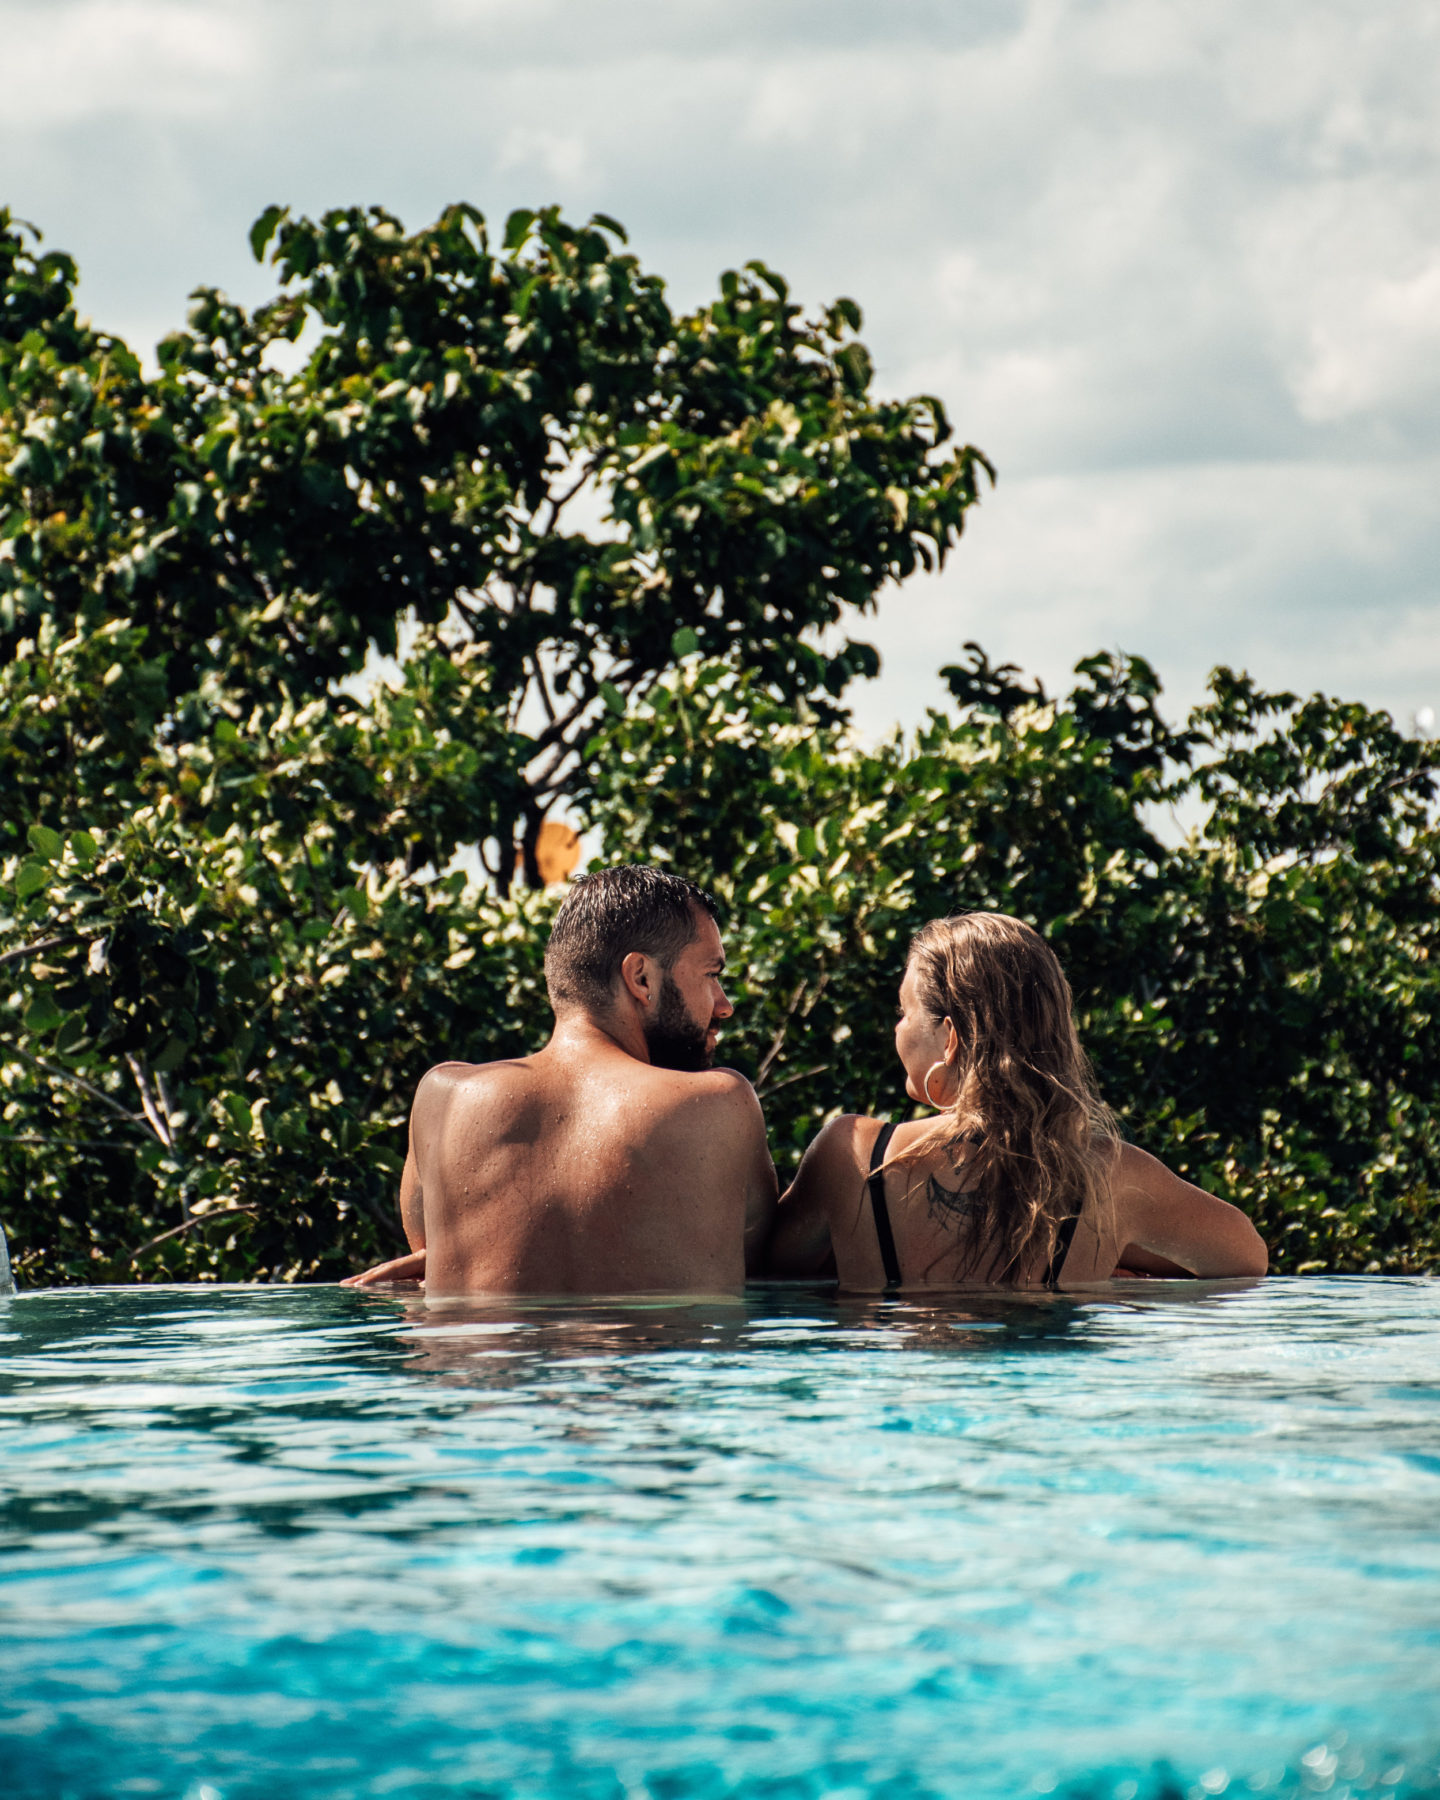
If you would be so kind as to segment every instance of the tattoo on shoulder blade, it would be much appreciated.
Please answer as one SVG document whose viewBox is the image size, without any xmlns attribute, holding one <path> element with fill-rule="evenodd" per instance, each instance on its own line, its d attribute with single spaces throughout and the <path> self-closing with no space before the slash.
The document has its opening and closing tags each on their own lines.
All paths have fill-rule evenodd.
<svg viewBox="0 0 1440 1800">
<path fill-rule="evenodd" d="M 927 1178 L 926 1191 L 927 1212 L 930 1217 L 947 1226 L 954 1225 L 972 1216 L 976 1209 L 976 1199 L 972 1190 L 946 1188 L 933 1175 Z"/>
</svg>

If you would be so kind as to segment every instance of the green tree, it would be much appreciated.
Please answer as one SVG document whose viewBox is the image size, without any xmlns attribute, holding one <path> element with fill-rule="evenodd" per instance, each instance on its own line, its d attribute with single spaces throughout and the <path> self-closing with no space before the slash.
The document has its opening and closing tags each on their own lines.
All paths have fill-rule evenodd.
<svg viewBox="0 0 1440 1800">
<path fill-rule="evenodd" d="M 276 297 L 251 313 L 206 289 L 149 374 L 127 346 L 78 317 L 73 264 L 0 212 L 0 1011 L 0 1192 L 27 1279 L 336 1272 L 396 1241 L 390 1198 L 410 1088 L 430 1060 L 511 1052 L 544 1033 L 535 991 L 545 898 L 509 894 L 517 864 L 536 882 L 535 839 L 546 810 L 586 793 L 585 742 L 683 654 L 702 646 L 776 699 L 838 718 L 846 680 L 875 668 L 874 651 L 849 640 L 822 654 L 818 633 L 866 611 L 882 583 L 945 560 L 987 465 L 974 449 L 946 449 L 950 431 L 938 402 L 877 400 L 853 302 L 804 317 L 779 277 L 758 265 L 724 276 L 712 305 L 677 316 L 609 219 L 572 227 L 553 210 L 512 215 L 497 247 L 475 209 L 459 206 L 412 236 L 377 208 L 296 220 L 272 207 L 251 236 L 278 276 Z M 486 859 L 489 895 L 444 872 L 470 846 Z M 395 681 L 355 685 L 370 653 L 390 656 L 407 649 Z"/>
<path fill-rule="evenodd" d="M 802 718 L 725 667 L 693 659 L 595 743 L 595 813 L 610 853 L 673 863 L 712 881 L 728 905 L 731 958 L 742 985 L 725 1052 L 756 1077 L 782 1167 L 790 1168 L 824 1119 L 839 1110 L 888 1112 L 905 1103 L 888 1042 L 907 943 L 920 920 L 967 908 L 997 908 L 1029 919 L 1055 943 L 1074 985 L 1084 1038 L 1127 1133 L 1196 1180 L 1247 1207 L 1269 1237 L 1280 1270 L 1440 1268 L 1440 847 L 1434 807 L 1440 746 L 1398 734 L 1386 714 L 1320 697 L 1266 694 L 1223 668 L 1182 730 L 1164 720 L 1155 672 L 1139 658 L 1088 658 L 1067 697 L 1054 702 L 1012 668 L 994 669 L 973 644 L 969 661 L 946 670 L 958 706 L 872 752 Z M 1162 841 L 1151 826 L 1159 810 L 1185 800 L 1204 806 L 1203 826 L 1182 843 Z"/>
<path fill-rule="evenodd" d="M 539 823 L 583 781 L 580 752 L 598 717 L 670 665 L 676 640 L 754 671 L 781 696 L 830 707 L 853 674 L 874 672 L 874 650 L 848 640 L 822 655 L 815 634 L 869 608 L 883 583 L 944 562 L 987 464 L 974 448 L 944 449 L 951 431 L 937 400 L 876 400 L 856 306 L 845 299 L 807 320 L 779 277 L 757 263 L 722 278 L 719 298 L 693 315 L 677 316 L 606 218 L 573 228 L 554 211 L 513 213 L 497 250 L 476 210 L 460 205 L 412 236 L 381 209 L 332 212 L 316 223 L 271 207 L 251 235 L 280 277 L 276 299 L 250 313 L 210 290 L 197 294 L 187 329 L 164 340 L 158 377 L 146 379 L 130 350 L 76 318 L 70 259 L 38 255 L 0 214 L 0 651 L 13 658 L 48 619 L 61 635 L 123 619 L 140 635 L 130 668 L 153 718 L 186 730 L 217 709 L 237 723 L 293 697 L 327 695 L 374 650 L 393 656 L 408 621 L 421 654 L 450 656 L 466 674 L 447 695 L 452 729 L 483 715 L 509 741 L 483 843 L 497 888 L 509 888 L 518 848 L 532 885 Z"/>
<path fill-rule="evenodd" d="M 1103 1084 L 1131 1136 L 1254 1213 L 1286 1269 L 1440 1268 L 1440 877 L 1434 804 L 1440 752 L 1359 705 L 1262 691 L 1224 669 L 1183 727 L 1166 720 L 1155 673 L 1139 658 L 1091 657 L 1062 699 L 971 647 L 945 674 L 954 704 L 873 751 L 847 736 L 842 691 L 875 663 L 863 643 L 821 652 L 888 580 L 944 560 L 987 464 L 949 439 L 935 401 L 877 401 L 850 302 L 805 320 L 768 270 L 726 276 L 712 306 L 678 318 L 605 220 L 574 229 L 553 213 L 514 215 L 495 251 L 477 213 L 460 207 L 412 237 L 381 212 L 263 218 L 253 238 L 280 278 L 277 298 L 251 315 L 206 291 L 149 376 L 127 347 L 78 319 L 72 266 L 0 215 L 0 1207 L 26 1280 L 336 1275 L 399 1242 L 393 1202 L 409 1093 L 428 1062 L 516 1053 L 547 1033 L 539 964 L 554 897 L 512 883 L 518 855 L 533 884 L 539 820 L 562 800 L 599 830 L 606 855 L 674 862 L 721 894 L 741 993 L 727 1053 L 756 1076 L 785 1169 L 827 1113 L 900 1104 L 886 1045 L 905 947 L 918 920 L 964 907 L 1003 907 L 1040 925 L 1064 958 Z M 1177 803 L 1204 818 L 1186 842 L 1155 825 Z M 465 846 L 485 848 L 488 885 L 451 870 Z M 356 683 L 370 652 L 396 653 L 391 679 Z"/>
</svg>

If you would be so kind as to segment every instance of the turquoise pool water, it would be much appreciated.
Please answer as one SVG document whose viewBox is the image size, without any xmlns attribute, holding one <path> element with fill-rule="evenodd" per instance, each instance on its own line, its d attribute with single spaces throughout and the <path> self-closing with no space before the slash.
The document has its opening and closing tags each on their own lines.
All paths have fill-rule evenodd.
<svg viewBox="0 0 1440 1800">
<path fill-rule="evenodd" d="M 11 1797 L 580 1796 L 583 1800 L 1060 1795 L 1105 1800 L 1259 1794 L 1440 1795 L 1440 1282 L 1320 1278 L 1235 1288 L 1158 1283 L 1095 1302 L 1047 1296 L 938 1308 L 757 1288 L 743 1302 L 432 1307 L 324 1289 L 117 1290 L 24 1295 L 0 1308 L 0 1794 Z"/>
</svg>

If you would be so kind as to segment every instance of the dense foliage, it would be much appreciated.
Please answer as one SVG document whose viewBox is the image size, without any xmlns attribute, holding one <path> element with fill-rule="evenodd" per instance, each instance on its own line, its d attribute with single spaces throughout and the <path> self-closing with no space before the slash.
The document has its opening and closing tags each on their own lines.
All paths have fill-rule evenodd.
<svg viewBox="0 0 1440 1800">
<path fill-rule="evenodd" d="M 572 228 L 553 212 L 512 214 L 497 251 L 480 215 L 462 205 L 411 237 L 381 210 L 332 212 L 317 224 L 270 209 L 251 235 L 258 256 L 270 249 L 281 291 L 254 313 L 203 290 L 149 378 L 127 348 L 76 317 L 72 261 L 37 249 L 0 213 L 0 653 L 8 663 L 44 635 L 125 631 L 123 669 L 102 703 L 107 726 L 134 722 L 107 750 L 113 804 L 134 788 L 151 733 L 193 742 L 222 716 L 255 738 L 282 707 L 329 694 L 375 650 L 393 655 L 408 626 L 411 653 L 450 668 L 425 694 L 428 723 L 481 754 L 462 756 L 426 818 L 389 821 L 412 869 L 464 842 L 481 845 L 498 888 L 509 888 L 517 848 L 534 876 L 534 841 L 547 807 L 574 792 L 593 723 L 670 663 L 675 636 L 759 674 L 776 693 L 829 708 L 852 674 L 875 669 L 873 649 L 847 641 L 822 656 L 814 635 L 871 605 L 881 583 L 945 561 L 985 463 L 974 449 L 944 450 L 951 431 L 936 400 L 877 401 L 852 301 L 804 319 L 780 278 L 759 264 L 722 278 L 720 297 L 694 315 L 676 316 L 607 219 Z M 14 773 L 33 815 L 67 804 L 76 790 L 53 733 Z"/>
<path fill-rule="evenodd" d="M 381 212 L 259 222 L 281 292 L 254 315 L 206 292 L 152 374 L 74 312 L 74 267 L 0 216 L 0 1210 L 24 1280 L 333 1276 L 398 1243 L 393 1201 L 410 1088 L 430 1061 L 520 1051 L 548 1032 L 538 964 L 555 896 L 533 890 L 537 826 L 557 800 L 594 822 L 609 856 L 667 860 L 716 888 L 726 904 L 739 1010 L 726 1053 L 757 1077 L 784 1167 L 828 1110 L 899 1103 L 887 1041 L 903 947 L 917 920 L 966 905 L 1006 907 L 1049 931 L 1068 966 L 1105 1088 L 1133 1137 L 1254 1212 L 1286 1267 L 1420 1269 L 1440 1264 L 1435 748 L 1360 707 L 1264 693 L 1224 671 L 1183 730 L 1166 722 L 1147 666 L 1094 658 L 1060 702 L 977 654 L 946 671 L 955 703 L 911 736 L 869 751 L 846 736 L 840 696 L 874 654 L 855 642 L 822 655 L 817 634 L 864 611 L 883 582 L 944 559 L 986 464 L 974 449 L 952 450 L 937 402 L 875 400 L 851 302 L 806 320 L 769 270 L 726 276 L 711 306 L 678 318 L 607 222 L 516 214 L 495 251 L 478 214 L 461 207 L 412 237 Z M 405 641 L 391 680 L 356 682 L 367 656 Z M 1170 807 L 1204 823 L 1189 841 L 1156 826 Z M 475 848 L 489 879 L 453 867 Z"/>
<path fill-rule="evenodd" d="M 75 312 L 75 266 L 0 213 L 0 954 L 6 972 L 0 1203 L 29 1279 L 188 1272 L 333 1273 L 394 1244 L 392 1189 L 409 1091 L 427 1063 L 446 1053 L 491 1056 L 532 1041 L 546 1014 L 534 991 L 539 899 L 510 894 L 517 868 L 533 882 L 545 809 L 584 791 L 583 745 L 682 652 L 702 647 L 784 699 L 838 717 L 837 694 L 875 655 L 830 630 L 869 607 L 881 583 L 945 560 L 985 465 L 977 451 L 955 448 L 938 402 L 877 400 L 851 301 L 807 319 L 760 264 L 725 276 L 707 308 L 677 316 L 606 219 L 573 228 L 554 212 L 513 214 L 496 249 L 478 212 L 459 206 L 413 236 L 378 209 L 297 221 L 272 208 L 251 237 L 278 272 L 280 292 L 254 313 L 203 291 L 152 372 Z M 353 679 L 406 643 L 394 685 Z M 448 871 L 462 850 L 489 869 L 487 892 Z"/>
<path fill-rule="evenodd" d="M 1433 812 L 1440 745 L 1398 734 L 1387 715 L 1324 698 L 1265 693 L 1223 668 L 1182 730 L 1163 719 L 1154 672 L 1140 659 L 1090 658 L 1061 702 L 988 663 L 972 644 L 968 663 L 946 670 L 957 705 L 873 752 L 806 722 L 718 665 L 689 665 L 668 678 L 598 746 L 594 812 L 611 853 L 704 870 L 730 907 L 730 958 L 742 972 L 737 1060 L 756 1074 L 780 1161 L 791 1164 L 829 1110 L 888 1111 L 906 1104 L 888 1043 L 906 947 L 917 921 L 967 907 L 1006 909 L 1038 925 L 1057 949 L 1075 988 L 1082 1035 L 1127 1135 L 1254 1216 L 1280 1269 L 1440 1269 L 1440 835 Z M 1204 823 L 1182 839 L 1172 816 L 1198 810 Z"/>
</svg>

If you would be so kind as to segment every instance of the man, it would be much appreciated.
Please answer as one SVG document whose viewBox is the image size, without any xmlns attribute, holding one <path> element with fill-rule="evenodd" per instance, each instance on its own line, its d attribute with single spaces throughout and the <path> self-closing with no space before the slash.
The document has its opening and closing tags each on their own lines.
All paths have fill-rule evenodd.
<svg viewBox="0 0 1440 1800">
<path fill-rule="evenodd" d="M 544 963 L 556 1023 L 549 1044 L 532 1056 L 480 1065 L 445 1063 L 427 1073 L 416 1092 L 399 1204 L 412 1255 L 351 1278 L 354 1286 L 424 1273 L 427 1294 L 736 1290 L 762 1258 L 778 1190 L 759 1104 L 749 1082 L 733 1070 L 712 1067 L 720 1025 L 734 1013 L 720 983 L 726 960 L 711 899 L 699 886 L 655 868 L 623 866 L 576 878 L 555 922 Z"/>
</svg>

